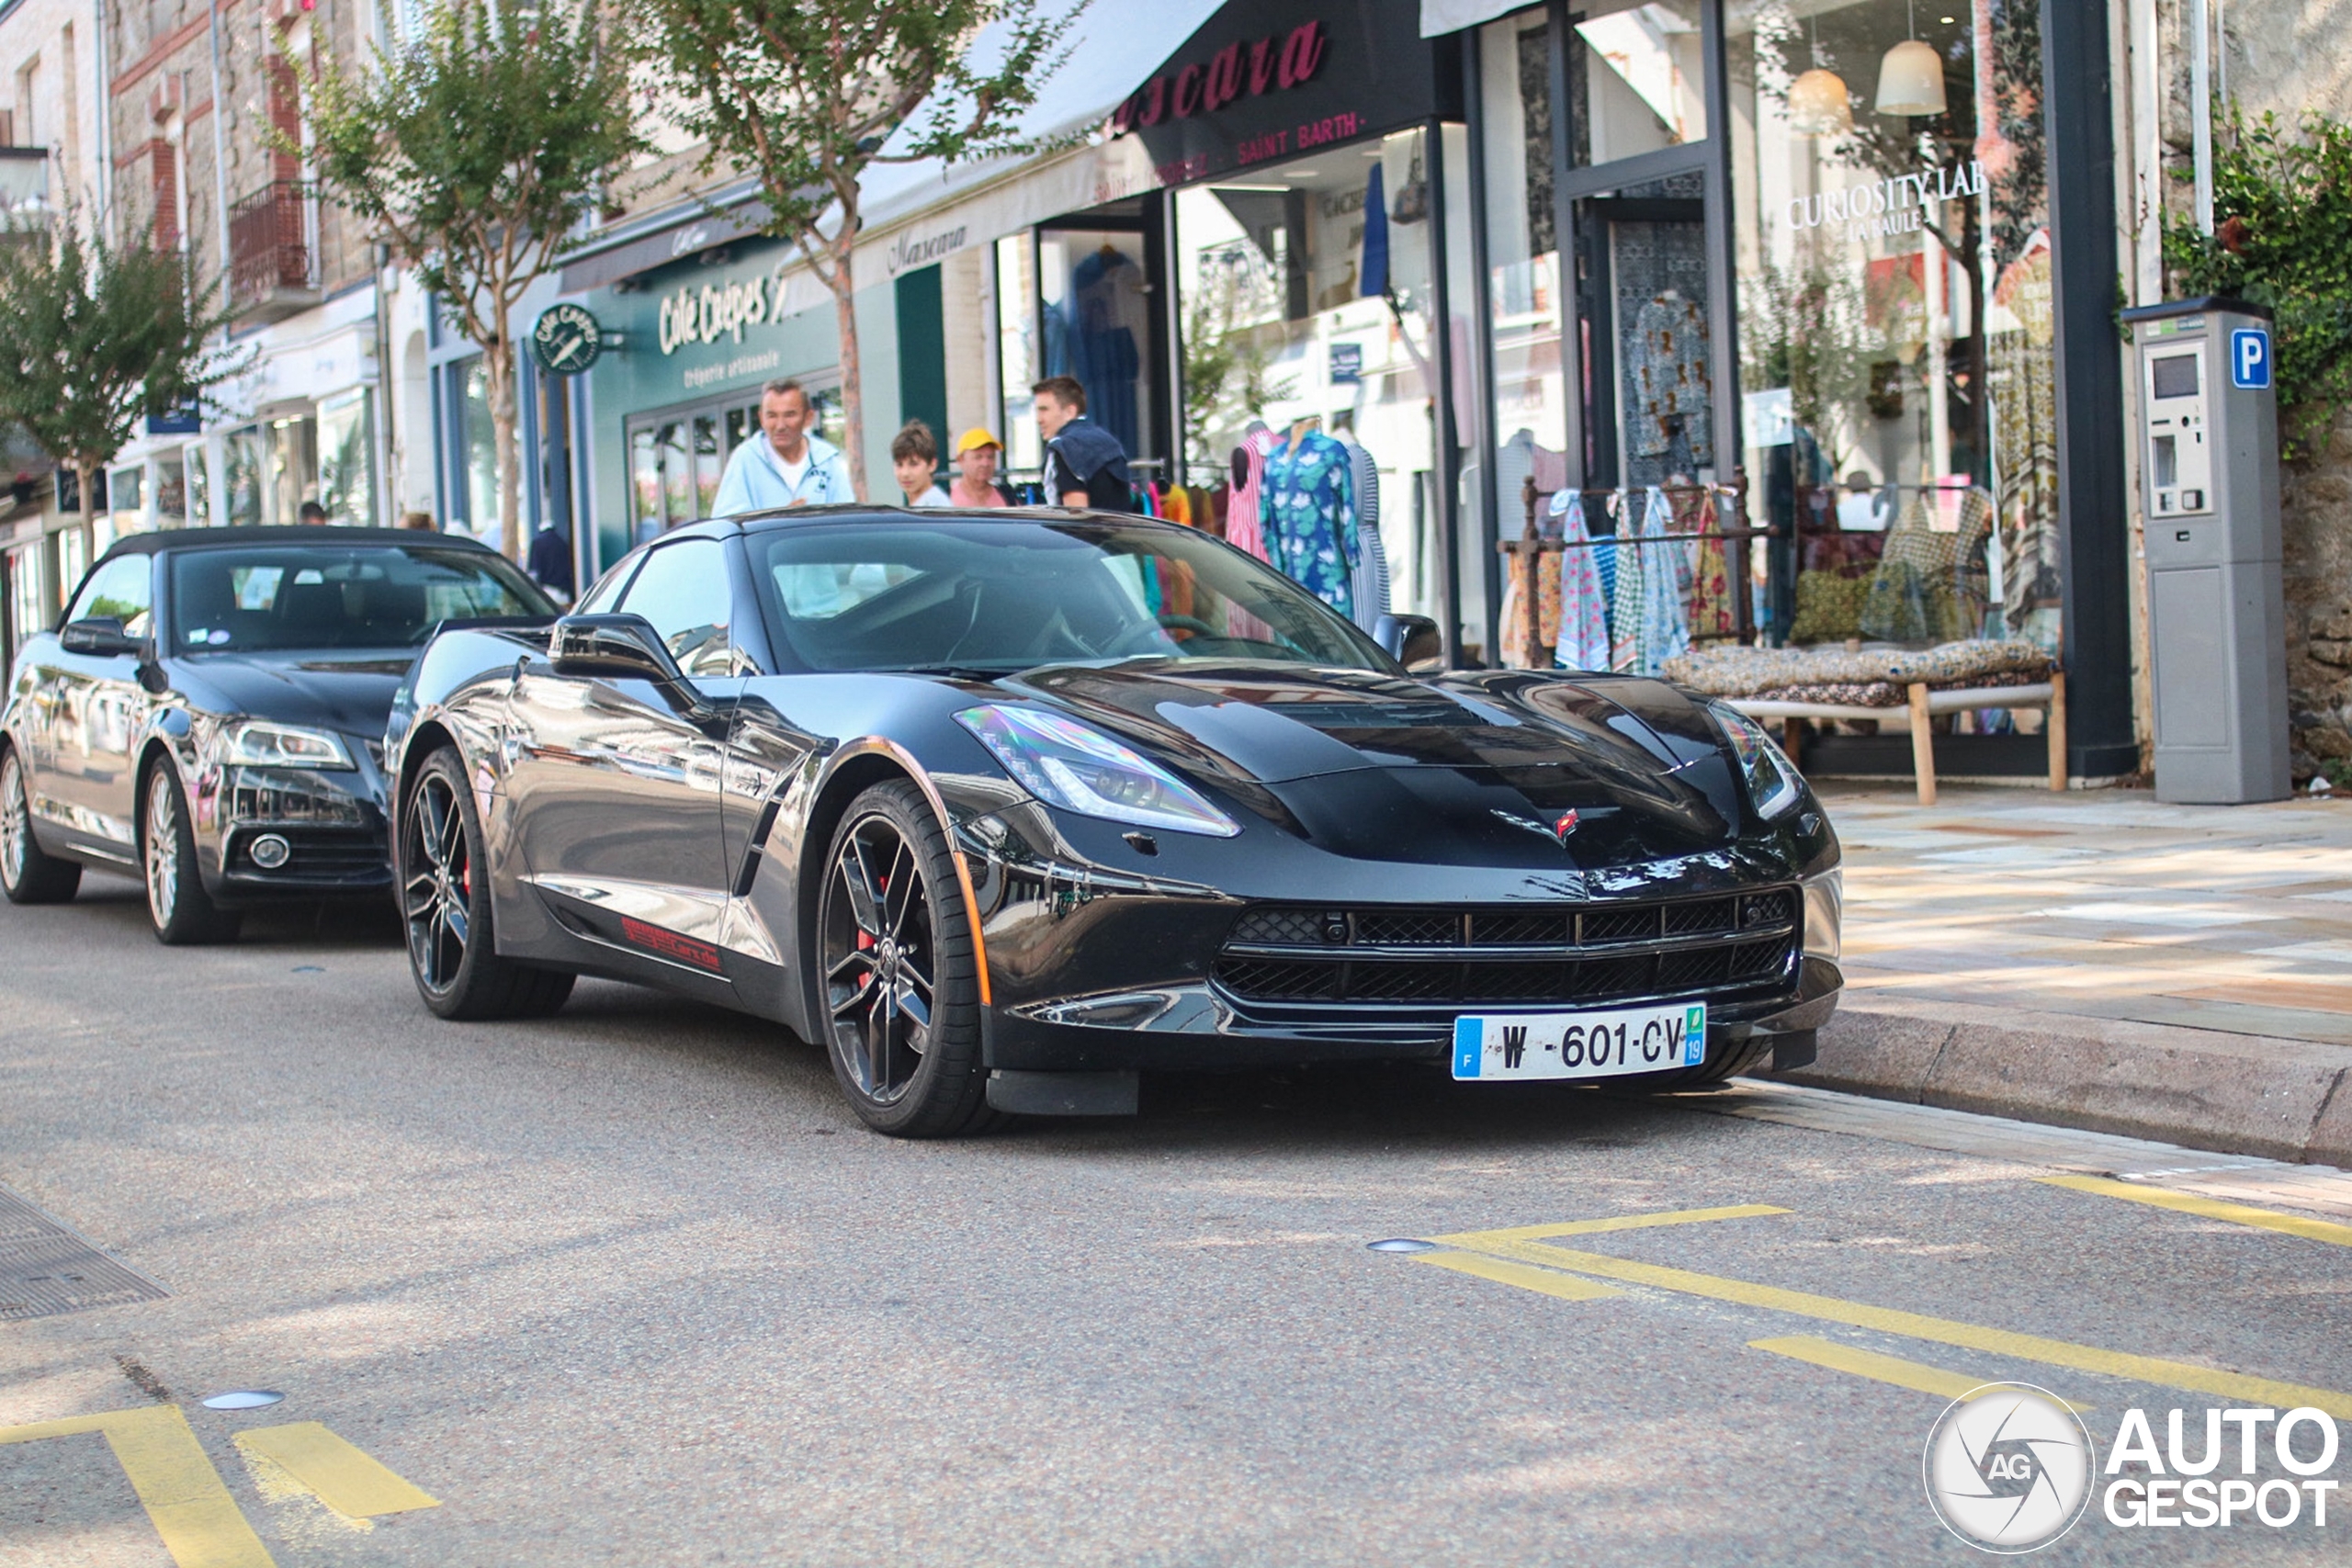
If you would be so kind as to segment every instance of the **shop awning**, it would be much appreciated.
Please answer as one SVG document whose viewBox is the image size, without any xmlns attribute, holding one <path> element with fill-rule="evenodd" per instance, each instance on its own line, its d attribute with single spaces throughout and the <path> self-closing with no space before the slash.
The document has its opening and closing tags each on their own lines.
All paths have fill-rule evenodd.
<svg viewBox="0 0 2352 1568">
<path fill-rule="evenodd" d="M 1528 8 L 1532 0 L 1419 0 L 1419 33 L 1422 38 L 1434 38 L 1473 28 L 1511 13 Z"/>
<path fill-rule="evenodd" d="M 862 286 L 1054 216 L 1134 194 L 1136 151 L 1121 142 L 1084 145 L 1058 154 L 946 164 L 938 160 L 873 166 L 864 182 L 858 269 Z M 1046 83 L 1018 128 L 1024 140 L 1047 143 L 1096 128 L 1219 7 L 1209 0 L 1093 0 L 1072 31 L 1066 62 Z M 604 236 L 564 260 L 560 285 L 566 294 L 596 288 L 757 231 L 761 209 L 743 181 L 714 196 L 721 218 L 701 203 L 684 204 L 629 231 Z M 919 125 L 928 109 L 918 109 L 910 123 Z M 903 128 L 897 141 L 913 140 Z"/>
</svg>

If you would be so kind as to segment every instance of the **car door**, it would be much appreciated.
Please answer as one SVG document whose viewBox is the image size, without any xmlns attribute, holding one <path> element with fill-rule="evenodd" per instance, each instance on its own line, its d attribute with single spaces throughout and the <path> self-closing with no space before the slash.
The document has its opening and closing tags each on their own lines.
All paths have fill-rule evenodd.
<svg viewBox="0 0 2352 1568">
<path fill-rule="evenodd" d="M 36 780 L 36 809 L 61 827 L 68 842 L 77 849 L 118 860 L 135 861 L 136 782 L 132 770 L 150 696 L 139 682 L 140 658 L 130 653 L 100 654 L 60 649 L 52 654 L 51 744 L 48 767 Z M 134 637 L 147 637 L 153 630 L 153 558 L 143 553 L 119 557 L 104 564 L 82 585 L 65 623 L 111 617 Z"/>
<path fill-rule="evenodd" d="M 535 886 L 596 934 L 712 970 L 725 906 L 727 888 L 722 865 L 721 800 L 726 721 L 709 710 L 690 711 L 651 681 L 559 675 L 543 658 L 522 665 L 511 704 L 511 761 L 506 782 L 518 843 Z M 616 608 L 646 618 L 705 699 L 728 705 L 742 688 L 733 640 L 734 592 L 725 545 L 711 538 L 688 538 L 651 550 Z"/>
</svg>

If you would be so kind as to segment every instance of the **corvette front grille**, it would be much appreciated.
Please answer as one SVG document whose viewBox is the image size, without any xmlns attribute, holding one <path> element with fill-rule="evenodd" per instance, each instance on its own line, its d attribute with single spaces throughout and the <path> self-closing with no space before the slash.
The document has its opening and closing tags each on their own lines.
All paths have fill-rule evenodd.
<svg viewBox="0 0 2352 1568">
<path fill-rule="evenodd" d="M 1218 958 L 1216 979 L 1238 1002 L 1290 1008 L 1338 1003 L 1431 1009 L 1483 1004 L 1607 1006 L 1657 998 L 1679 998 L 1752 991 L 1785 979 L 1797 957 L 1799 902 L 1793 888 L 1772 889 L 1698 898 L 1501 909 L 1415 907 L 1254 908 L 1241 915 Z"/>
</svg>

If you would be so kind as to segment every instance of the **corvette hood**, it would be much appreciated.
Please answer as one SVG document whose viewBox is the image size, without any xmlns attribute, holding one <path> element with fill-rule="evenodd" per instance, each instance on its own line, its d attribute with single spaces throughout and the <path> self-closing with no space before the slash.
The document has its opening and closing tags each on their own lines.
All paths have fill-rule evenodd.
<svg viewBox="0 0 2352 1568">
<path fill-rule="evenodd" d="M 1713 721 L 1696 701 L 1661 682 L 1611 676 L 1562 676 L 1529 671 L 1462 672 L 1419 679 L 1317 668 L 1167 660 L 1039 669 L 1008 683 L 1141 745 L 1179 770 L 1249 801 L 1278 800 L 1294 827 L 1326 846 L 1365 856 L 1433 832 L 1458 841 L 1448 858 L 1502 863 L 1528 853 L 1530 832 L 1553 837 L 1563 813 L 1575 811 L 1587 846 L 1612 840 L 1629 858 L 1690 852 L 1724 843 L 1736 835 L 1742 810 L 1737 787 Z"/>
<path fill-rule="evenodd" d="M 201 654 L 173 660 L 173 679 L 211 709 L 370 738 L 382 736 L 395 693 L 413 657 L 405 649 L 289 651 L 280 654 Z"/>
</svg>

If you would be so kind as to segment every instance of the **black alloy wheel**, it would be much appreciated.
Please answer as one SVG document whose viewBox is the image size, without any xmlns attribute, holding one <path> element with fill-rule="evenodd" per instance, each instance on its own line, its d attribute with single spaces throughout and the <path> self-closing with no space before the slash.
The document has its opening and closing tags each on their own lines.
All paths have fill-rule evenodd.
<svg viewBox="0 0 2352 1568">
<path fill-rule="evenodd" d="M 821 996 L 834 1073 L 857 1114 L 877 1132 L 910 1137 L 944 1136 L 978 1130 L 995 1120 L 985 1105 L 985 1068 L 980 1059 L 977 962 L 969 924 L 947 839 L 925 796 L 909 781 L 875 784 L 854 800 L 833 839 L 817 923 Z"/>
<path fill-rule="evenodd" d="M 542 1016 L 560 1009 L 574 986 L 572 973 L 526 967 L 496 955 L 481 828 L 461 755 L 447 746 L 430 756 L 414 778 L 400 816 L 395 867 L 413 976 L 427 1008 L 442 1018 L 463 1021 Z"/>
<path fill-rule="evenodd" d="M 83 868 L 78 863 L 51 855 L 42 850 L 34 835 L 25 769 L 13 746 L 0 743 L 0 892 L 14 905 L 35 905 L 69 901 L 77 890 Z"/>
<path fill-rule="evenodd" d="M 158 940 L 167 945 L 198 945 L 234 941 L 241 927 L 242 914 L 220 908 L 206 892 L 198 871 L 193 829 L 184 795 L 173 766 L 160 760 L 147 770 L 140 795 L 142 802 L 139 845 L 152 926 Z"/>
</svg>

